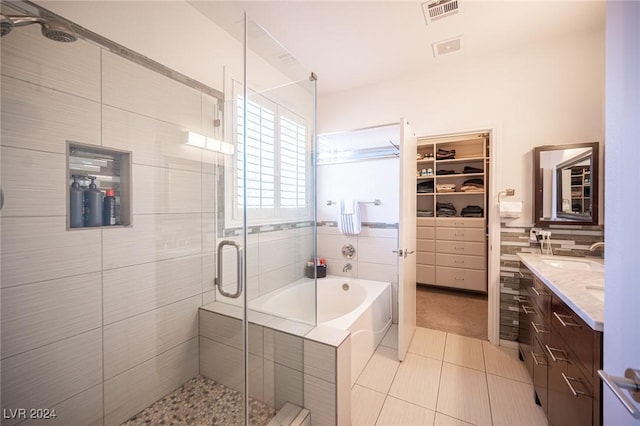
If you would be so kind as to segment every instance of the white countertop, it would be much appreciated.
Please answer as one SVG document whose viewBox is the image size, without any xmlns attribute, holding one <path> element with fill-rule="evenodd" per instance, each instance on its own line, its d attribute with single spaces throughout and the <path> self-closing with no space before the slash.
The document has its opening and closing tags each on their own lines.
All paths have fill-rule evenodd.
<svg viewBox="0 0 640 426">
<path fill-rule="evenodd" d="M 604 271 L 582 271 L 559 268 L 542 261 L 552 257 L 538 254 L 524 253 L 518 253 L 518 256 L 527 267 L 543 282 L 565 303 L 574 311 L 592 328 L 597 331 L 604 331 L 604 301 L 594 295 L 586 286 L 604 287 Z M 580 260 L 580 258 L 561 256 L 553 256 L 552 259 Z M 603 263 L 600 259 L 588 258 L 589 261 Z"/>
</svg>

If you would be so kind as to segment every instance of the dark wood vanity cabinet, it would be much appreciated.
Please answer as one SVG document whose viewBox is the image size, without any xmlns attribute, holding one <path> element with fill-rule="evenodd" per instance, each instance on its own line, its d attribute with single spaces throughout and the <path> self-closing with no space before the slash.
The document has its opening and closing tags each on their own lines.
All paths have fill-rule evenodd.
<svg viewBox="0 0 640 426">
<path fill-rule="evenodd" d="M 602 425 L 601 400 L 602 386 L 596 371 L 602 367 L 602 333 L 591 328 L 556 295 L 531 273 L 525 266 L 521 264 L 520 293 L 518 297 L 520 330 L 519 343 L 520 358 L 525 362 L 533 381 L 536 401 L 542 406 L 552 426 L 571 426 Z"/>
</svg>

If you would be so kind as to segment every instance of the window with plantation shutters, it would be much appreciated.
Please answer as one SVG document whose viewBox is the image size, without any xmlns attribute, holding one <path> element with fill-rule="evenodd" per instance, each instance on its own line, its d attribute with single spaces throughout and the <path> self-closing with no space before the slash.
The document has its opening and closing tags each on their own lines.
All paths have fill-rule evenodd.
<svg viewBox="0 0 640 426">
<path fill-rule="evenodd" d="M 254 209 L 271 209 L 275 208 L 276 190 L 275 184 L 276 178 L 276 164 L 275 153 L 276 139 L 275 116 L 274 109 L 252 100 L 247 100 L 247 141 L 246 145 L 247 161 L 247 181 L 246 185 L 247 197 L 247 208 Z M 244 168 L 243 119 L 243 104 L 239 101 L 237 111 L 237 155 L 236 159 L 238 172 L 237 179 L 237 201 L 239 209 L 244 207 L 244 197 L 242 180 Z"/>
<path fill-rule="evenodd" d="M 242 209 L 246 208 L 250 221 L 261 223 L 284 220 L 288 218 L 308 216 L 310 203 L 307 199 L 309 192 L 307 188 L 309 176 L 307 169 L 310 165 L 310 158 L 307 154 L 310 148 L 310 142 L 306 121 L 296 114 L 264 97 L 252 94 L 246 104 L 246 149 L 243 143 L 244 139 L 243 127 L 244 115 L 242 96 L 236 93 L 235 122 L 236 143 L 234 180 L 235 180 L 234 196 L 236 209 L 232 213 L 234 219 L 239 220 Z M 243 180 L 245 163 L 243 158 L 246 150 L 246 207 Z"/>
<path fill-rule="evenodd" d="M 300 208 L 306 208 L 306 130 L 305 126 L 286 116 L 280 116 L 280 207 L 285 209 Z"/>
</svg>

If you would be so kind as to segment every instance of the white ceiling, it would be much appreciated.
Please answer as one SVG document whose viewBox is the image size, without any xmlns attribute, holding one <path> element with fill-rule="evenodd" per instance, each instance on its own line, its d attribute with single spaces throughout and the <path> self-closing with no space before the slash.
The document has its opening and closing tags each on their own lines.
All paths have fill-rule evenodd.
<svg viewBox="0 0 640 426">
<path fill-rule="evenodd" d="M 605 0 L 508 0 L 496 1 L 474 0 L 459 0 L 460 13 L 426 25 L 420 1 L 265 1 L 201 2 L 196 0 L 189 3 L 220 24 L 222 7 L 238 10 L 242 8 L 292 54 L 304 68 L 319 75 L 318 88 L 320 94 L 346 90 L 421 72 L 428 73 L 430 67 L 453 63 L 464 65 L 479 55 L 488 55 L 508 49 L 526 48 L 527 44 L 547 40 L 550 44 L 555 39 L 574 33 L 604 30 L 605 18 Z M 463 46 L 460 51 L 434 58 L 431 44 L 463 35 Z"/>
</svg>

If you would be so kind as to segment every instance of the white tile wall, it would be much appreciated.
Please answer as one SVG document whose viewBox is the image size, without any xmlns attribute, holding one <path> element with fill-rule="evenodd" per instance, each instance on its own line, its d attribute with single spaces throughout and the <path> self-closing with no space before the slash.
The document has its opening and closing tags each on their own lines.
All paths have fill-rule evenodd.
<svg viewBox="0 0 640 426">
<path fill-rule="evenodd" d="M 94 329 L 102 326 L 101 306 L 101 274 L 99 272 L 7 288 L 3 288 L 0 292 L 2 323 L 2 359 Z"/>
<path fill-rule="evenodd" d="M 51 54 L 52 44 L 49 40 L 42 36 L 40 28 L 37 24 L 12 32 L 11 39 L 2 39 L 2 74 L 26 81 L 32 82 L 43 87 L 51 88 L 77 96 L 96 101 L 100 101 L 100 50 L 97 46 L 87 43 L 61 43 L 55 49 L 55 54 Z M 46 58 L 46 66 L 42 66 L 41 58 Z"/>
<path fill-rule="evenodd" d="M 65 155 L 7 147 L 1 147 L 0 152 L 2 176 L 2 187 L 6 204 L 0 212 L 1 217 L 50 216 L 66 216 L 66 193 L 67 189 L 65 168 L 66 160 Z"/>
<path fill-rule="evenodd" d="M 103 262 L 103 268 L 109 269 L 197 254 L 201 252 L 201 235 L 202 223 L 200 214 L 168 214 L 164 215 L 133 215 L 133 227 L 104 229 L 103 234 L 104 257 Z"/>
<path fill-rule="evenodd" d="M 327 382 L 311 375 L 304 374 L 304 407 L 311 411 L 311 421 L 314 426 L 332 426 L 337 424 L 336 413 L 336 391 L 335 384 Z"/>
<path fill-rule="evenodd" d="M 96 102 L 12 78 L 3 76 L 2 80 L 1 115 L 2 120 L 1 137 L 1 145 L 65 154 L 67 140 L 95 145 L 100 145 L 100 104 Z"/>
<path fill-rule="evenodd" d="M 14 408 L 41 408 L 51 407 L 101 382 L 102 378 L 102 331 L 98 329 L 72 337 L 11 357 L 2 360 L 2 385 L 3 406 Z"/>
<path fill-rule="evenodd" d="M 110 378 L 147 360 L 151 359 L 172 348 L 198 335 L 198 308 L 201 302 L 200 296 L 196 296 L 109 325 L 104 327 L 104 371 L 105 379 Z"/>
<path fill-rule="evenodd" d="M 99 271 L 101 270 L 101 248 L 100 243 L 101 231 L 97 229 L 74 231 L 66 231 L 66 218 L 63 216 L 49 217 L 1 218 L 0 223 L 2 228 L 1 279 L 2 287 L 12 286 Z"/>
<path fill-rule="evenodd" d="M 201 294 L 201 256 L 197 255 L 156 262 L 142 264 L 129 267 L 107 270 L 103 271 L 103 291 L 104 323 L 109 324 L 197 295 Z"/>
<path fill-rule="evenodd" d="M 105 380 L 104 386 L 105 426 L 117 425 L 123 422 L 149 405 L 177 388 L 191 378 L 198 374 L 198 339 L 194 338 L 163 353 L 159 356 L 149 360 L 109 380 Z"/>
<path fill-rule="evenodd" d="M 201 190 L 201 173 L 167 168 L 133 164 L 133 209 L 133 214 L 188 213 L 198 213 L 202 211 Z"/>
<path fill-rule="evenodd" d="M 303 397 L 303 373 L 300 371 L 286 367 L 276 362 L 275 365 L 275 388 L 275 395 L 274 400 L 276 410 L 280 409 L 285 403 L 290 402 L 299 406 L 303 406 L 304 402 Z"/>
<path fill-rule="evenodd" d="M 242 350 L 216 342 L 204 337 L 200 337 L 200 359 L 199 366 L 200 374 L 213 379 L 217 382 L 240 392 L 243 388 L 243 355 Z"/>
<path fill-rule="evenodd" d="M 75 425 L 99 426 L 103 425 L 103 395 L 102 383 L 78 394 L 51 408 L 55 409 L 56 418 L 46 420 L 47 425 L 64 426 Z M 21 424 L 25 425 L 41 425 L 44 420 L 31 420 Z"/>
<path fill-rule="evenodd" d="M 109 52 L 103 52 L 102 57 L 103 74 L 102 75 L 103 103 L 107 105 L 130 111 L 170 123 L 178 124 L 186 130 L 202 133 L 201 104 L 201 95 L 196 90 L 133 63 Z"/>
<path fill-rule="evenodd" d="M 202 167 L 202 150 L 184 144 L 184 135 L 187 129 L 180 126 L 121 109 L 103 105 L 102 110 L 102 137 L 105 145 L 118 149 L 133 152 L 133 164 L 139 164 L 200 172 Z"/>
<path fill-rule="evenodd" d="M 304 339 L 304 363 L 305 373 L 326 381 L 331 383 L 335 383 L 336 367 L 336 349 L 333 347 Z"/>
</svg>

